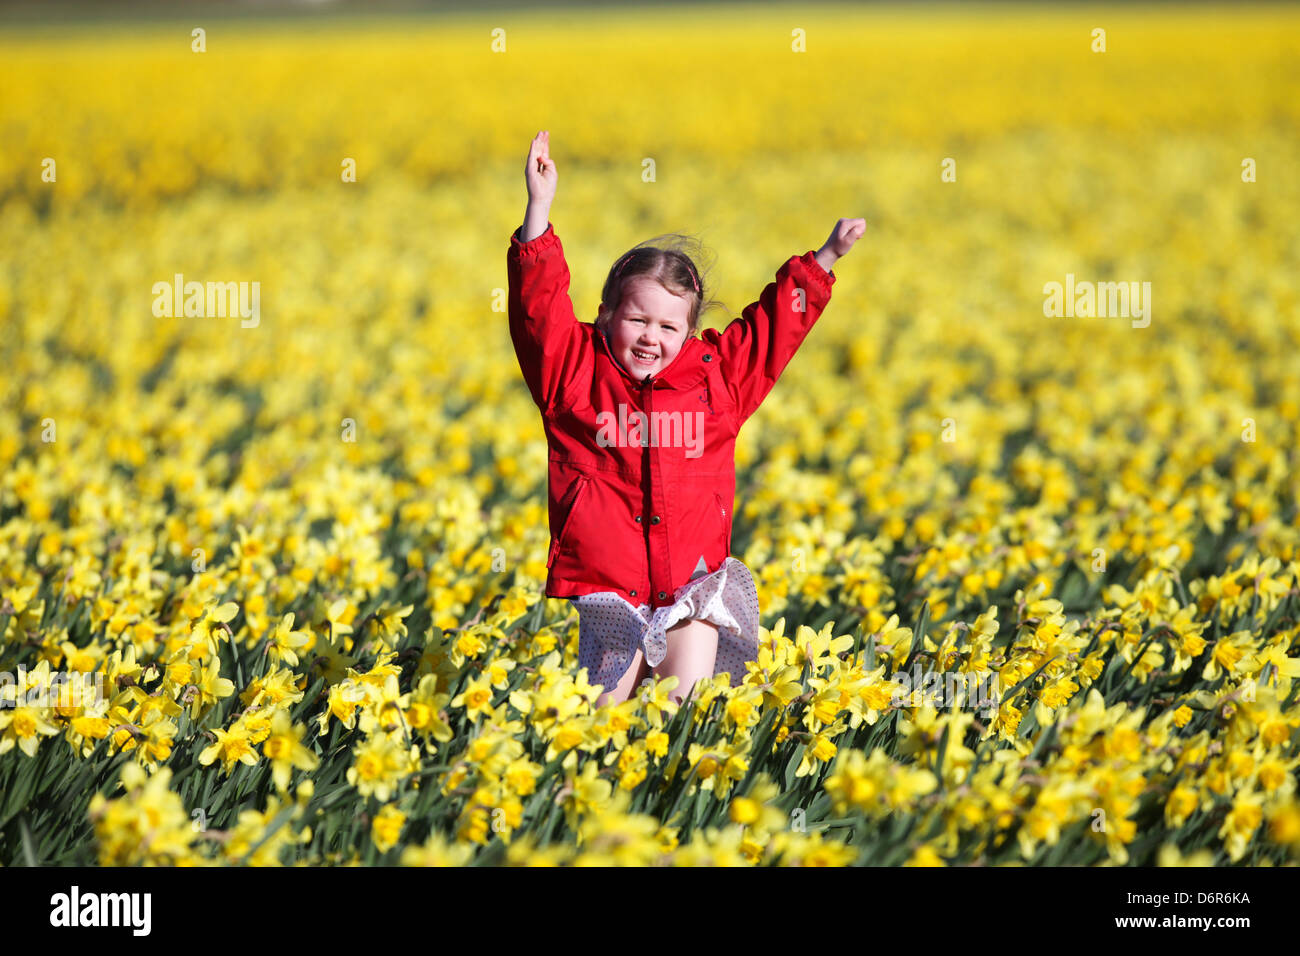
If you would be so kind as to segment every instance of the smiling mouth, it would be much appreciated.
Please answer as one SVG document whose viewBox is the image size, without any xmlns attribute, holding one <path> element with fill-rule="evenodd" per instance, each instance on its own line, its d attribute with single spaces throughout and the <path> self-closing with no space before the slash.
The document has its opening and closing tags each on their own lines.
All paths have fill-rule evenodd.
<svg viewBox="0 0 1300 956">
<path fill-rule="evenodd" d="M 652 353 L 641 352 L 639 349 L 632 349 L 631 353 L 634 359 L 641 364 L 646 365 L 652 364 L 657 360 L 657 356 Z"/>
</svg>

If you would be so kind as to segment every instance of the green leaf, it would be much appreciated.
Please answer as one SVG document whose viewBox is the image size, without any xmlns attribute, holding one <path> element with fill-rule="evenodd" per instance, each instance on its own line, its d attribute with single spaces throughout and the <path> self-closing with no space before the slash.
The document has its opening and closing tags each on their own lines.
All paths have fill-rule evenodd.
<svg viewBox="0 0 1300 956">
<path fill-rule="evenodd" d="M 944 789 L 942 768 L 949 736 L 951 728 L 951 724 L 945 724 L 939 740 L 934 765 L 934 772 L 939 782 L 940 789 Z"/>
<path fill-rule="evenodd" d="M 810 823 L 819 819 L 829 810 L 830 804 L 830 795 L 823 790 L 810 803 L 807 814 L 807 819 Z"/>
<path fill-rule="evenodd" d="M 929 604 L 927 599 L 922 605 L 913 632 L 913 638 L 908 655 L 903 664 L 901 670 L 907 670 L 922 647 L 929 616 Z"/>
<path fill-rule="evenodd" d="M 25 817 L 19 817 L 18 822 L 20 827 L 21 833 L 24 857 L 28 866 L 35 867 L 39 866 L 31 834 Z"/>
<path fill-rule="evenodd" d="M 785 789 L 789 790 L 793 785 L 798 767 L 802 761 L 802 757 L 807 745 L 801 742 L 797 747 L 787 763 L 784 773 L 784 783 Z"/>
<path fill-rule="evenodd" d="M 711 807 L 717 803 L 716 798 L 712 791 L 700 789 L 695 799 L 691 819 L 689 832 L 693 832 L 700 827 L 702 822 L 708 813 Z"/>
</svg>

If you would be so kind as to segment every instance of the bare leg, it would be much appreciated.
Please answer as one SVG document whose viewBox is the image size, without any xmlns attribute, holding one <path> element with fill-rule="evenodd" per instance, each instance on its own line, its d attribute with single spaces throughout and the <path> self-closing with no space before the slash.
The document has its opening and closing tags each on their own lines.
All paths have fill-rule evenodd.
<svg viewBox="0 0 1300 956">
<path fill-rule="evenodd" d="M 659 679 L 675 674 L 680 682 L 670 694 L 679 705 L 693 690 L 696 682 L 711 680 L 714 674 L 719 633 L 716 626 L 706 621 L 695 619 L 688 619 L 666 630 L 667 647 L 664 659 L 654 670 Z"/>
<path fill-rule="evenodd" d="M 633 659 L 622 677 L 613 689 L 601 694 L 596 703 L 597 710 L 610 702 L 621 703 L 629 699 L 644 677 L 651 673 L 648 663 L 644 659 L 643 651 L 639 646 L 635 651 Z"/>
</svg>

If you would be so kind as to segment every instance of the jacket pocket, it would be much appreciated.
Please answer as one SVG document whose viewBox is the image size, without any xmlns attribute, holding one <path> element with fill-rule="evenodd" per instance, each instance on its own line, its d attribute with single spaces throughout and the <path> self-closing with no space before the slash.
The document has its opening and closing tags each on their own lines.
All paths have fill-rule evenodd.
<svg viewBox="0 0 1300 956">
<path fill-rule="evenodd" d="M 585 475 L 578 475 L 563 519 L 563 523 L 553 537 L 547 561 L 547 568 L 550 569 L 563 545 L 572 524 L 572 518 L 578 507 L 590 481 L 589 477 Z"/>
<path fill-rule="evenodd" d="M 731 542 L 732 522 L 720 494 L 714 491 L 714 497 L 719 514 L 723 524 L 726 555 L 724 556 L 729 556 L 731 552 Z"/>
</svg>

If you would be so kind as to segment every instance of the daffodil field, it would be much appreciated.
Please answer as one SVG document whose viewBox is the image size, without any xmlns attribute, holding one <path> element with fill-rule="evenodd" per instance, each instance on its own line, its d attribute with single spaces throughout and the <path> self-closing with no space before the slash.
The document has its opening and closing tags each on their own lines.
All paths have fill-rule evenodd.
<svg viewBox="0 0 1300 956">
<path fill-rule="evenodd" d="M 1300 477 L 1300 12 L 1283 7 L 861 9 L 793 6 L 493 12 L 400 21 L 157 23 L 0 32 L 0 475 L 0 863 L 7 865 L 1294 865 L 1300 857 Z M 837 266 L 832 302 L 738 441 L 733 553 L 755 572 L 762 609 L 762 651 L 737 689 L 721 677 L 679 708 L 663 679 L 606 708 L 578 666 L 576 611 L 545 595 L 547 445 L 505 325 L 506 249 L 526 205 L 522 169 L 530 138 L 545 127 L 560 177 L 552 221 L 565 246 L 578 318 L 592 321 L 609 265 L 636 242 L 669 230 L 698 234 L 715 254 L 704 280 L 727 305 L 704 320 L 721 328 L 755 298 L 786 258 L 818 247 L 837 217 L 866 216 L 868 233 Z M 258 283 L 259 316 L 158 314 L 156 283 Z M 1045 286 L 1087 282 L 1145 288 L 1146 317 L 1049 313 Z M 994 674 L 1001 694 L 989 706 L 927 694 L 926 671 L 939 680 Z"/>
</svg>

